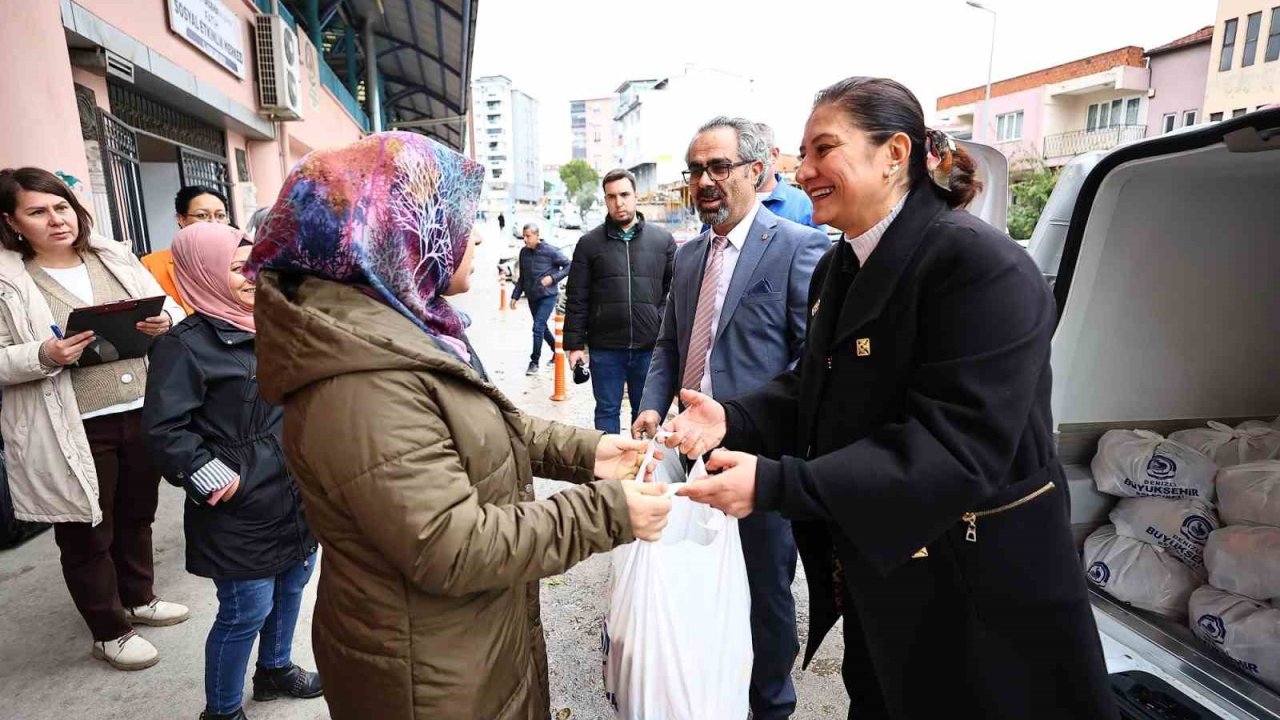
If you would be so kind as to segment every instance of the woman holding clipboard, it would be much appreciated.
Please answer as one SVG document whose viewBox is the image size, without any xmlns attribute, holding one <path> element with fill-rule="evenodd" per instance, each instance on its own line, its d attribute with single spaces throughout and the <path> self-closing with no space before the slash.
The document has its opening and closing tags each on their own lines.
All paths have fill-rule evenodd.
<svg viewBox="0 0 1280 720">
<path fill-rule="evenodd" d="M 16 518 L 53 523 L 65 581 L 74 602 L 93 634 L 92 655 L 124 671 L 153 666 L 159 659 L 157 648 L 134 632 L 134 625 L 172 625 L 188 619 L 188 608 L 160 600 L 153 591 L 152 525 L 156 511 L 160 478 L 140 433 L 147 374 L 146 358 L 127 358 L 79 368 L 76 364 L 95 340 L 91 331 L 60 337 L 73 310 L 118 301 L 160 296 L 165 293 L 125 245 L 91 234 L 92 220 L 69 187 L 50 172 L 38 168 L 0 169 L 0 375 L 4 398 L 0 425 L 8 451 L 8 473 Z M 166 299 L 162 314 L 137 322 L 137 331 L 152 336 L 163 334 L 185 315 L 175 303 Z"/>
</svg>

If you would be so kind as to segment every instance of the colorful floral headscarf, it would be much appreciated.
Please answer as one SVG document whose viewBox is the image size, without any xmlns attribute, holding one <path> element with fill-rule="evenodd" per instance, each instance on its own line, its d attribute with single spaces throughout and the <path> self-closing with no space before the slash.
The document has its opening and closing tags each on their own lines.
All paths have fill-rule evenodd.
<svg viewBox="0 0 1280 720">
<path fill-rule="evenodd" d="M 481 190 L 485 168 L 423 135 L 406 132 L 377 133 L 343 148 L 311 152 L 292 170 L 271 212 L 257 232 L 246 274 L 254 279 L 261 270 L 295 271 L 337 282 L 370 287 L 375 295 L 433 336 L 457 340 L 462 337 L 463 321 L 459 314 L 442 296 L 465 253 Z"/>
</svg>

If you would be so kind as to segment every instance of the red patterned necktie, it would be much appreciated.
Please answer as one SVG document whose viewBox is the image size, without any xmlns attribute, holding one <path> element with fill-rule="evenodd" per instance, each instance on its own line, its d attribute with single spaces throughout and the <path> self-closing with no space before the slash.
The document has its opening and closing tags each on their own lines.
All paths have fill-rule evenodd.
<svg viewBox="0 0 1280 720">
<path fill-rule="evenodd" d="M 683 378 L 682 387 L 700 391 L 702 379 L 706 367 L 707 355 L 712 343 L 712 322 L 715 311 L 715 302 L 723 261 L 724 252 L 728 241 L 725 236 L 714 236 L 712 243 L 712 249 L 705 268 L 695 313 Z"/>
</svg>

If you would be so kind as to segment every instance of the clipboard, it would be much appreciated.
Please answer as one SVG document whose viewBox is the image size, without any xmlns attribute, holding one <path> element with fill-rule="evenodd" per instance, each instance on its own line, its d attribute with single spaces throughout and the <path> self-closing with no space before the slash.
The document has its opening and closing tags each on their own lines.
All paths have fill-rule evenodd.
<svg viewBox="0 0 1280 720">
<path fill-rule="evenodd" d="M 136 324 L 163 311 L 165 295 L 155 297 L 124 300 L 95 306 L 73 309 L 69 316 L 63 333 L 68 337 L 89 330 L 95 333 L 94 340 L 88 345 L 75 366 L 86 367 L 124 359 L 132 359 L 146 356 L 153 338 L 137 329 Z"/>
</svg>

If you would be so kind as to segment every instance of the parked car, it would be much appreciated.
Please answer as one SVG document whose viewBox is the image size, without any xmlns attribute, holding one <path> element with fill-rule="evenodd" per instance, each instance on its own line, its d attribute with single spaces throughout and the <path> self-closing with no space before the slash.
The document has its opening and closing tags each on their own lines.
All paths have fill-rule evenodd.
<svg viewBox="0 0 1280 720">
<path fill-rule="evenodd" d="M 558 213 L 557 224 L 558 227 L 568 229 L 582 229 L 583 221 L 581 214 L 576 208 L 570 207 L 565 207 Z"/>
</svg>

